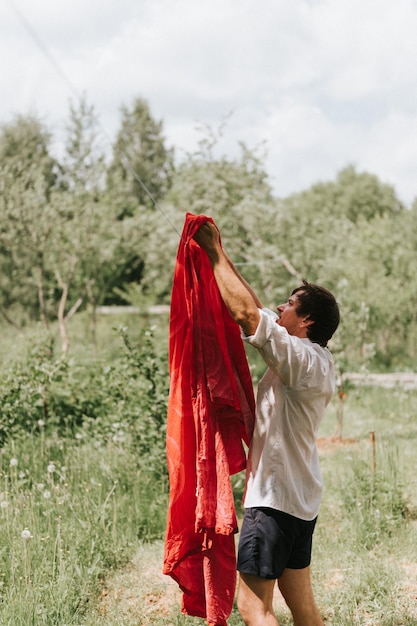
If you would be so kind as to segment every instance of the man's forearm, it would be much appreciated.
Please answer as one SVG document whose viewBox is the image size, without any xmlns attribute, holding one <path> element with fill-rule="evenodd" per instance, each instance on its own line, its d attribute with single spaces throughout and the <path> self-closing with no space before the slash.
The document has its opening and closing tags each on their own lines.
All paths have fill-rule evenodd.
<svg viewBox="0 0 417 626">
<path fill-rule="evenodd" d="M 225 255 L 228 260 L 228 261 L 234 272 L 239 279 L 250 293 L 258 308 L 263 308 L 263 305 L 259 298 L 250 285 L 243 277 L 238 271 L 236 267 L 233 263 L 228 256 L 226 252 L 224 252 Z"/>
<path fill-rule="evenodd" d="M 214 275 L 222 298 L 235 321 L 241 326 L 246 335 L 253 335 L 258 325 L 260 317 L 258 308 L 263 306 L 251 288 L 241 276 L 222 249 L 213 250 L 207 251 L 213 270 Z"/>
</svg>

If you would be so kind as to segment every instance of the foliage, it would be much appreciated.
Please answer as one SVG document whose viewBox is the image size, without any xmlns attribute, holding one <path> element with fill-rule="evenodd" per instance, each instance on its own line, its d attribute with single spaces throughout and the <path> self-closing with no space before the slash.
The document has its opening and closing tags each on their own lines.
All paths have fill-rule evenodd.
<svg viewBox="0 0 417 626">
<path fill-rule="evenodd" d="M 132 107 L 122 106 L 121 110 L 122 116 L 121 125 L 114 146 L 112 162 L 108 169 L 108 188 L 119 194 L 118 202 L 120 207 L 119 219 L 133 215 L 138 206 L 154 208 L 152 199 L 157 202 L 163 197 L 170 187 L 173 173 L 173 151 L 166 148 L 164 138 L 162 134 L 163 124 L 153 119 L 146 101 L 138 97 L 133 103 Z"/>
<path fill-rule="evenodd" d="M 301 193 L 282 200 L 277 238 L 283 252 L 299 275 L 318 283 L 324 284 L 335 293 L 341 305 L 342 325 L 336 336 L 338 351 L 344 351 L 344 360 L 350 362 L 350 367 L 368 366 L 377 357 L 379 361 L 385 360 L 388 367 L 395 352 L 397 338 L 402 346 L 414 340 L 414 329 L 405 322 L 415 308 L 413 268 L 415 260 L 410 248 L 416 245 L 415 235 L 410 233 L 410 222 L 414 214 L 403 207 L 396 197 L 392 188 L 379 182 L 377 178 L 367 173 L 357 173 L 351 166 L 340 172 L 335 182 L 320 183 Z M 410 259 L 411 272 L 405 268 L 404 258 Z"/>
<path fill-rule="evenodd" d="M 357 533 L 352 539 L 358 541 L 360 545 L 370 551 L 377 543 L 383 543 L 387 538 L 393 536 L 398 528 L 402 525 L 409 514 L 408 506 L 403 494 L 402 486 L 398 482 L 398 474 L 394 451 L 387 451 L 385 460 L 382 469 L 374 470 L 365 462 L 357 462 L 352 466 L 350 474 L 344 474 L 343 479 L 342 500 L 347 514 Z"/>
<path fill-rule="evenodd" d="M 120 349 L 110 358 L 92 359 L 84 350 L 84 362 L 55 355 L 50 339 L 40 340 L 31 348 L 26 359 L 3 365 L 2 406 L 12 421 L 2 421 L 3 443 L 0 458 L 0 537 L 3 548 L 0 552 L 0 623 L 51 626 L 55 624 L 93 624 L 97 626 L 134 623 L 177 624 L 205 623 L 181 615 L 178 603 L 165 600 L 168 583 L 161 579 L 162 552 L 167 506 L 167 483 L 164 452 L 165 420 L 168 383 L 165 347 L 149 327 L 134 336 L 123 326 L 116 329 Z M 416 501 L 414 469 L 417 395 L 415 390 L 358 388 L 349 388 L 345 402 L 347 439 L 330 449 L 320 448 L 321 463 L 325 486 L 324 498 L 316 532 L 312 570 L 318 603 L 326 620 L 334 625 L 376 623 L 384 626 L 416 623 L 415 604 L 409 587 L 417 558 L 415 530 Z M 130 573 L 137 567 L 139 573 L 132 588 L 132 602 L 119 604 L 115 596 L 108 616 L 100 604 L 104 580 L 112 577 L 115 571 Z M 321 434 L 333 433 L 336 397 L 325 414 Z M 368 431 L 377 431 L 376 471 L 372 471 Z M 243 490 L 243 473 L 232 478 L 237 506 Z M 280 624 L 292 623 L 287 610 L 280 604 L 277 609 Z M 235 608 L 229 623 L 238 625 L 241 620 Z M 128 591 L 124 586 L 119 594 L 125 601 Z M 132 559 L 136 551 L 141 560 Z"/>
<path fill-rule="evenodd" d="M 36 118 L 18 116 L 11 123 L 2 126 L 0 134 L 0 213 L 1 217 L 0 238 L 0 259 L 2 279 L 2 306 L 9 310 L 16 302 L 24 309 L 31 311 L 38 308 L 42 320 L 46 321 L 45 252 L 48 248 L 53 232 L 53 215 L 49 204 L 52 191 L 56 187 L 58 164 L 49 154 L 50 134 Z"/>
<path fill-rule="evenodd" d="M 265 254 L 266 241 L 262 241 L 262 235 L 268 232 L 269 218 L 274 211 L 271 199 L 271 192 L 262 163 L 262 159 L 243 145 L 237 158 L 233 159 L 222 158 L 217 160 L 213 155 L 215 145 L 219 137 L 210 135 L 201 140 L 197 152 L 188 156 L 177 168 L 170 191 L 166 195 L 161 207 L 164 215 L 159 212 L 149 218 L 148 238 L 143 247 L 146 251 L 144 273 L 141 286 L 149 294 L 153 294 L 155 302 L 167 302 L 171 291 L 172 277 L 179 236 L 182 231 L 186 213 L 205 214 L 212 217 L 221 230 L 224 244 L 234 261 L 244 264 L 247 277 L 259 286 L 260 272 L 257 263 Z M 264 211 L 265 222 L 258 220 L 259 211 Z"/>
<path fill-rule="evenodd" d="M 0 536 L 3 548 L 0 552 L 0 622 L 18 624 L 79 624 L 92 597 L 99 593 L 103 576 L 112 569 L 125 564 L 138 541 L 153 541 L 164 536 L 167 501 L 167 477 L 165 455 L 165 426 L 168 391 L 167 359 L 157 351 L 152 330 L 144 330 L 134 343 L 124 327 L 117 332 L 123 350 L 108 366 L 99 361 L 81 365 L 65 356 L 55 357 L 51 337 L 47 335 L 31 346 L 26 359 L 17 360 L 3 369 L 1 389 L 2 398 L 0 473 Z"/>
<path fill-rule="evenodd" d="M 103 444 L 110 440 L 128 446 L 137 453 L 137 467 L 162 481 L 166 481 L 165 446 L 165 424 L 169 382 L 166 355 L 159 355 L 155 349 L 151 330 L 144 330 L 138 345 L 132 344 L 125 327 L 119 330 L 124 342 L 124 350 L 119 359 L 110 365 L 83 366 L 62 356 L 55 358 L 50 340 L 46 339 L 32 348 L 25 362 L 17 362 L 3 372 L 0 399 L 2 406 L 0 426 L 0 436 L 3 443 L 24 431 L 35 435 L 41 433 L 54 433 L 58 435 L 83 438 L 92 435 Z"/>
<path fill-rule="evenodd" d="M 79 624 L 92 598 L 100 592 L 103 577 L 112 569 L 126 564 L 133 548 L 139 540 L 148 540 L 162 537 L 165 520 L 166 494 L 159 484 L 146 482 L 137 467 L 133 450 L 120 447 L 120 443 L 109 442 L 100 446 L 94 438 L 83 440 L 58 438 L 45 432 L 32 438 L 19 437 L 8 443 L 2 450 L 1 464 L 0 515 L 1 519 L 0 532 L 2 547 L 0 554 L 1 587 L 0 620 L 2 624 L 32 624 L 50 626 L 54 624 Z"/>
<path fill-rule="evenodd" d="M 329 448 L 319 447 L 325 488 L 324 498 L 316 528 L 313 546 L 312 578 L 315 595 L 324 623 L 336 626 L 375 624 L 383 626 L 402 626 L 415 624 L 417 616 L 415 602 L 416 585 L 415 578 L 417 549 L 415 520 L 409 516 L 416 503 L 413 457 L 417 432 L 415 417 L 417 397 L 416 391 L 376 389 L 352 389 L 347 398 L 348 434 L 356 437 L 336 442 L 329 440 Z M 140 546 L 132 560 L 133 567 L 119 572 L 108 580 L 109 598 L 91 608 L 86 617 L 86 624 L 93 626 L 127 625 L 134 623 L 159 625 L 204 626 L 206 620 L 182 615 L 180 610 L 181 596 L 179 588 L 170 580 L 161 578 L 160 569 L 163 557 L 163 543 L 158 541 L 150 545 Z M 370 499 L 372 480 L 368 432 L 370 423 L 375 426 L 380 444 L 377 451 L 377 475 L 374 499 Z M 294 622 L 278 591 L 273 598 L 279 623 L 288 626 Z M 332 411 L 325 415 L 323 434 L 334 427 Z M 241 624 L 241 618 L 235 606 L 228 622 L 231 626 Z M 353 500 L 356 496 L 374 505 L 360 507 L 360 516 L 356 511 L 359 505 Z M 235 496 L 241 497 L 241 478 L 237 476 Z M 352 496 L 353 508 L 348 510 L 346 492 Z M 357 466 L 360 485 L 355 487 L 354 470 Z M 405 517 L 401 512 L 404 501 L 408 512 Z M 401 456 L 396 454 L 396 444 L 401 445 Z M 409 489 L 410 501 L 405 498 L 405 488 Z M 380 416 L 380 407 L 385 407 L 386 415 Z M 407 410 L 411 417 L 405 420 L 403 413 Z M 380 507 L 380 517 L 375 515 L 376 506 Z"/>
<path fill-rule="evenodd" d="M 410 209 L 403 206 L 392 187 L 368 172 L 358 172 L 351 165 L 340 171 L 335 180 L 315 184 L 311 188 L 282 199 L 274 197 L 264 166 L 265 155 L 262 146 L 252 150 L 242 144 L 236 158 L 222 157 L 219 146 L 226 126 L 214 130 L 205 128 L 197 150 L 187 155 L 174 168 L 174 151 L 165 145 L 162 121 L 155 120 L 145 99 L 139 98 L 121 109 L 121 124 L 110 155 L 104 155 L 101 130 L 92 107 L 83 99 L 70 107 L 65 148 L 60 160 L 50 155 L 51 133 L 35 116 L 18 116 L 0 128 L 0 314 L 11 324 L 23 326 L 31 319 L 40 319 L 47 329 L 55 318 L 59 320 L 63 352 L 69 349 L 68 322 L 77 310 L 89 308 L 94 339 L 97 307 L 102 304 L 156 304 L 169 302 L 176 251 L 186 212 L 212 215 L 221 230 L 223 244 L 242 273 L 266 305 L 276 307 L 303 278 L 328 286 L 336 295 L 342 309 L 342 323 L 332 346 L 341 371 L 361 368 L 398 369 L 413 368 L 417 352 L 417 202 Z"/>
</svg>

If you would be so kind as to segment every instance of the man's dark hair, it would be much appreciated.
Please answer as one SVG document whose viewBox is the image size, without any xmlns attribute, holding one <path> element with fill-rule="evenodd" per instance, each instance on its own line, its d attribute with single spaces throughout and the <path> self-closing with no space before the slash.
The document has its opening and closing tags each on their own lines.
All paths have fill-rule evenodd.
<svg viewBox="0 0 417 626">
<path fill-rule="evenodd" d="M 340 317 L 339 307 L 332 293 L 325 288 L 303 280 L 302 285 L 293 290 L 292 295 L 297 294 L 297 315 L 306 316 L 314 322 L 307 330 L 307 336 L 313 342 L 325 347 L 339 325 Z"/>
</svg>

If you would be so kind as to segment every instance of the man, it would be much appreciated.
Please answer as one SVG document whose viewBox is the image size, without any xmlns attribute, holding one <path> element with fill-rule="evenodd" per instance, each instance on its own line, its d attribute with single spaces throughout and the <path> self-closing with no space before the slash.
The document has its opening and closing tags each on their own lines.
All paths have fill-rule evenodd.
<svg viewBox="0 0 417 626">
<path fill-rule="evenodd" d="M 339 309 L 334 297 L 327 289 L 305 282 L 293 292 L 287 302 L 277 307 L 278 315 L 264 308 L 256 294 L 240 275 L 222 248 L 217 228 L 207 221 L 193 237 L 208 254 L 221 295 L 233 318 L 241 327 L 244 339 L 258 349 L 269 368 L 258 385 L 255 429 L 249 452 L 244 503 L 245 515 L 240 535 L 237 569 L 240 573 L 238 607 L 246 626 L 277 626 L 278 622 L 273 609 L 273 594 L 276 580 L 283 596 L 292 613 L 295 626 L 322 626 L 323 622 L 314 599 L 310 576 L 312 538 L 321 499 L 322 485 L 316 441 L 320 421 L 334 390 L 334 369 L 332 357 L 326 345 L 339 324 Z"/>
</svg>

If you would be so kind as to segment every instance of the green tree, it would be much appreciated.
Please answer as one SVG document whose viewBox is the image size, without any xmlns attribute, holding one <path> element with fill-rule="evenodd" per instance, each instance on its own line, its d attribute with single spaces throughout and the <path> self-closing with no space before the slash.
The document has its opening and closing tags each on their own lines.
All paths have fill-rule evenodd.
<svg viewBox="0 0 417 626">
<path fill-rule="evenodd" d="M 0 138 L 0 213 L 1 217 L 0 236 L 1 255 L 0 259 L 2 278 L 1 282 L 3 307 L 9 308 L 19 304 L 21 310 L 29 311 L 31 315 L 38 314 L 46 326 L 48 322 L 46 299 L 46 275 L 45 254 L 48 247 L 53 227 L 53 221 L 50 209 L 50 197 L 57 183 L 59 169 L 56 160 L 49 154 L 50 134 L 39 120 L 32 116 L 17 116 L 13 121 L 1 127 Z"/>
<path fill-rule="evenodd" d="M 186 213 L 205 214 L 213 218 L 221 230 L 224 244 L 234 261 L 242 264 L 242 273 L 259 286 L 261 279 L 259 256 L 263 257 L 266 244 L 260 245 L 270 226 L 270 219 L 275 209 L 262 158 L 242 145 L 240 155 L 236 159 L 218 158 L 214 155 L 219 136 L 215 133 L 201 139 L 198 151 L 190 155 L 177 167 L 172 186 L 161 207 L 165 216 L 158 212 L 148 217 L 148 235 L 145 246 L 146 250 L 142 290 L 155 293 L 157 302 L 168 302 L 176 253 Z M 259 218 L 262 213 L 265 219 Z"/>
<path fill-rule="evenodd" d="M 108 169 L 107 180 L 107 186 L 115 201 L 118 205 L 121 219 L 127 216 L 132 216 L 138 209 L 138 205 L 154 209 L 154 203 L 148 194 L 150 193 L 155 202 L 159 202 L 170 188 L 173 172 L 173 150 L 166 148 L 162 121 L 156 121 L 152 116 L 147 102 L 143 99 L 137 98 L 130 109 L 123 105 L 121 109 L 122 115 L 121 126 L 116 138 L 113 148 L 113 159 Z"/>
<path fill-rule="evenodd" d="M 394 347 L 395 336 L 401 335 L 400 326 L 401 311 L 405 303 L 398 292 L 402 283 L 407 257 L 412 264 L 412 255 L 410 245 L 402 243 L 409 214 L 398 200 L 392 187 L 382 183 L 373 175 L 366 173 L 357 173 L 350 167 L 339 173 L 335 181 L 313 185 L 310 189 L 283 200 L 278 235 L 281 247 L 301 274 L 309 280 L 327 285 L 338 297 L 342 310 L 342 324 L 337 335 L 338 350 L 349 354 L 356 364 L 369 364 L 375 354 L 386 360 Z M 400 308 L 394 303 L 402 301 Z"/>
<path fill-rule="evenodd" d="M 48 259 L 50 270 L 55 278 L 55 294 L 57 294 L 57 317 L 61 334 L 62 348 L 65 353 L 68 348 L 67 322 L 86 300 L 92 305 L 93 333 L 96 307 L 105 296 L 106 290 L 106 279 L 115 266 L 116 251 L 124 238 L 123 227 L 105 193 L 105 159 L 100 143 L 100 133 L 93 107 L 88 106 L 84 98 L 75 106 L 71 106 L 64 157 L 62 163 L 61 188 L 55 192 L 52 198 L 52 204 L 55 216 L 54 238 L 49 248 Z"/>
</svg>

